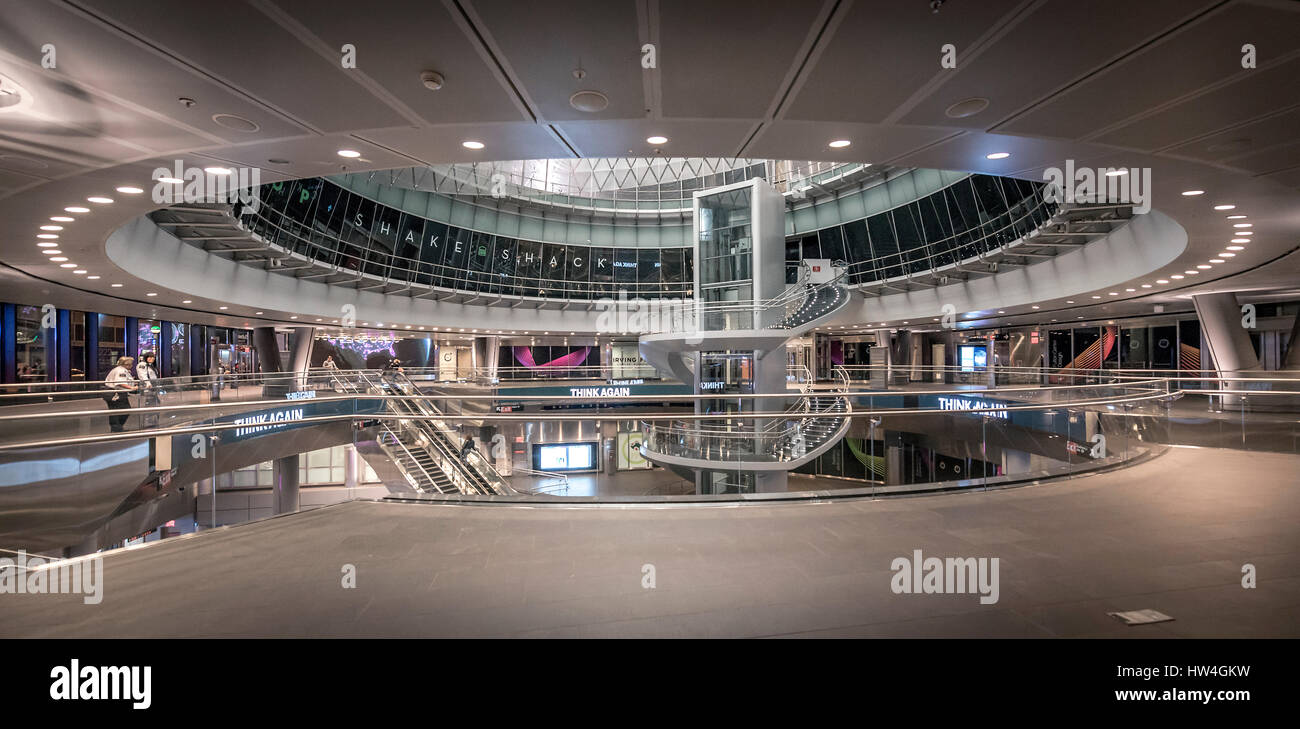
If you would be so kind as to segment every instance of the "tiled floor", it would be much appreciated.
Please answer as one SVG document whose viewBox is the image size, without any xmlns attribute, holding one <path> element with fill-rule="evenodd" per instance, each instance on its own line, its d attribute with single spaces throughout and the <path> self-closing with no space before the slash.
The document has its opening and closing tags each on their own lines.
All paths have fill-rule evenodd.
<svg viewBox="0 0 1300 729">
<path fill-rule="evenodd" d="M 773 505 L 653 507 L 541 507 L 353 502 L 106 556 L 104 601 L 95 607 L 65 595 L 0 595 L 0 636 L 575 636 L 696 637 L 707 636 L 985 636 L 1050 637 L 1300 636 L 1300 457 L 1222 450 L 1175 449 L 1147 463 L 1100 475 L 1019 489 L 895 499 Z M 891 562 L 918 549 L 933 557 L 998 557 L 1000 600 L 983 606 L 975 594 L 893 594 Z M 1108 611 L 1156 608 L 1176 621 L 1130 628 L 1105 615 Z M 1257 588 L 1243 589 L 1241 569 L 1247 562 L 1257 568 Z M 340 587 L 345 564 L 356 567 L 356 589 Z M 654 565 L 655 588 L 643 588 L 644 565 Z"/>
</svg>

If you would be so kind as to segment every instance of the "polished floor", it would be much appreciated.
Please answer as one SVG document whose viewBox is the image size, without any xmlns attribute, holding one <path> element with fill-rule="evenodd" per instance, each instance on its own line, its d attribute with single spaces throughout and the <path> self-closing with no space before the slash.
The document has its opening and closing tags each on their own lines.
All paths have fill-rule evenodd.
<svg viewBox="0 0 1300 729">
<path fill-rule="evenodd" d="M 104 602 L 93 606 L 67 595 L 0 595 L 0 636 L 620 636 L 624 637 L 807 636 L 1125 637 L 1300 636 L 1300 457 L 1180 447 L 1141 465 L 1093 476 L 1016 489 L 879 500 L 859 499 L 800 504 L 657 508 L 472 506 L 352 502 L 105 556 Z M 1000 600 L 985 606 L 973 595 L 893 594 L 891 562 L 918 549 L 926 556 L 999 558 Z M 1106 613 L 1150 608 L 1175 617 L 1173 622 L 1129 627 Z M 346 564 L 356 567 L 356 588 L 340 586 Z M 1257 586 L 1242 588 L 1242 568 L 1253 564 Z M 654 566 L 654 589 L 643 587 L 644 565 Z"/>
</svg>

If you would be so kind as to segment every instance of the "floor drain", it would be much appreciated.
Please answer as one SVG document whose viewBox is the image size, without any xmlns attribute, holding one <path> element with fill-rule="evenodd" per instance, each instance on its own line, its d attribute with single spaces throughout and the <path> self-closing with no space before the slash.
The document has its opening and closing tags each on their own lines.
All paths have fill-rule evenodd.
<svg viewBox="0 0 1300 729">
<path fill-rule="evenodd" d="M 1146 609 L 1142 610 L 1121 612 L 1110 612 L 1106 614 L 1116 618 L 1129 625 L 1134 625 L 1156 623 L 1170 621 L 1175 619 L 1154 609 Z"/>
</svg>

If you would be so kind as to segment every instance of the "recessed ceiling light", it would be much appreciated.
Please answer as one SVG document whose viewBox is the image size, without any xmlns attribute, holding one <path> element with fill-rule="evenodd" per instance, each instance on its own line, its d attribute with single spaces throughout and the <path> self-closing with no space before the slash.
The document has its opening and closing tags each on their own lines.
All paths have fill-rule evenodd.
<svg viewBox="0 0 1300 729">
<path fill-rule="evenodd" d="M 1033 305 L 1031 308 L 1035 310 L 1039 309 L 1040 307 L 1037 305 Z"/>
<path fill-rule="evenodd" d="M 63 226 L 53 225 L 43 225 L 39 227 L 41 230 L 54 231 L 59 231 L 63 230 Z"/>
<path fill-rule="evenodd" d="M 1241 251 L 1245 249 L 1245 246 L 1236 245 L 1232 245 L 1225 248 L 1228 251 Z"/>
<path fill-rule="evenodd" d="M 1067 300 L 1066 303 L 1068 304 L 1072 304 L 1076 302 L 1073 300 Z"/>
<path fill-rule="evenodd" d="M 1176 280 L 1181 280 L 1185 278 L 1185 276 L 1180 274 L 1175 274 L 1170 276 L 1170 278 Z"/>
<path fill-rule="evenodd" d="M 203 168 L 206 173 L 218 176 L 225 176 L 232 173 L 231 169 L 223 167 L 212 166 Z"/>
<path fill-rule="evenodd" d="M 986 155 L 986 159 L 993 160 L 998 160 L 1006 158 L 1010 156 L 1010 153 L 1006 152 L 994 152 Z"/>
<path fill-rule="evenodd" d="M 77 206 L 71 206 L 63 208 L 66 212 L 79 213 L 85 213 L 90 211 L 90 209 L 85 207 Z"/>
<path fill-rule="evenodd" d="M 173 177 L 167 176 L 163 176 L 155 179 L 157 181 L 166 184 L 183 184 L 184 180 Z"/>
<path fill-rule="evenodd" d="M 259 311 L 255 312 L 255 315 L 262 315 L 263 313 L 262 311 Z"/>
<path fill-rule="evenodd" d="M 1195 196 L 1204 194 L 1204 190 L 1188 190 L 1181 193 L 1184 196 Z"/>
<path fill-rule="evenodd" d="M 1232 225 L 1235 228 L 1246 228 L 1253 227 L 1253 223 L 1236 223 Z"/>
<path fill-rule="evenodd" d="M 139 194 L 143 192 L 142 188 L 131 186 L 121 186 L 114 189 L 118 192 L 125 194 Z"/>
<path fill-rule="evenodd" d="M 1249 236 L 1253 235 L 1254 231 L 1252 230 L 1235 230 L 1231 235 L 1240 236 Z"/>
<path fill-rule="evenodd" d="M 843 148 L 847 147 L 851 145 L 851 140 L 835 140 L 830 142 L 829 142 L 828 146 L 832 148 Z"/>
<path fill-rule="evenodd" d="M 52 249 L 46 249 L 41 251 L 43 254 L 52 256 L 59 255 L 63 252 L 58 249 L 50 248 Z"/>
<path fill-rule="evenodd" d="M 1090 297 L 1093 299 L 1099 299 L 1102 297 L 1099 295 L 1094 295 Z"/>
<path fill-rule="evenodd" d="M 1192 269 L 1193 270 L 1186 270 L 1184 273 L 1187 275 L 1199 275 L 1200 271 Z"/>
<path fill-rule="evenodd" d="M 1220 253 L 1219 256 L 1221 258 L 1226 258 L 1235 257 L 1235 253 L 1225 251 Z"/>
<path fill-rule="evenodd" d="M 667 137 L 660 135 L 653 135 L 646 138 L 646 142 L 650 144 L 656 145 L 660 145 L 666 143 L 669 139 Z"/>
<path fill-rule="evenodd" d="M 1115 177 L 1124 175 L 1128 174 L 1128 169 L 1115 169 L 1109 170 L 1104 174 L 1109 177 Z"/>
<path fill-rule="evenodd" d="M 63 263 L 59 265 L 62 268 L 76 268 L 77 264 L 73 263 Z"/>
<path fill-rule="evenodd" d="M 1150 284 L 1141 284 L 1141 288 L 1152 288 L 1152 285 Z"/>
<path fill-rule="evenodd" d="M 1197 268 L 1201 270 L 1207 270 L 1213 267 L 1207 264 L 1199 264 L 1198 263 Z"/>
<path fill-rule="evenodd" d="M 1236 244 L 1247 243 L 1251 242 L 1249 238 L 1234 238 L 1229 241 Z"/>
<path fill-rule="evenodd" d="M 56 222 L 71 222 L 75 220 L 74 218 L 66 216 L 51 216 L 49 219 Z"/>
<path fill-rule="evenodd" d="M 87 273 L 87 270 L 83 269 L 77 269 L 73 271 L 74 274 L 83 275 Z"/>
<path fill-rule="evenodd" d="M 1170 283 L 1170 281 L 1166 279 L 1159 279 L 1155 282 L 1158 284 L 1166 284 Z"/>
<path fill-rule="evenodd" d="M 1236 214 L 1232 215 L 1226 216 L 1226 219 L 1232 220 L 1237 219 L 1245 219 L 1247 216 L 1243 214 Z"/>
<path fill-rule="evenodd" d="M 94 196 L 86 198 L 88 202 L 99 204 L 110 204 L 114 202 L 113 199 L 107 197 L 101 196 Z"/>
<path fill-rule="evenodd" d="M 1209 263 L 1214 264 L 1218 264 L 1225 263 L 1226 261 L 1222 259 L 1216 258 L 1212 258 L 1214 259 L 1209 259 Z"/>
<path fill-rule="evenodd" d="M 218 306 L 219 310 L 226 310 L 229 308 L 226 306 Z"/>
<path fill-rule="evenodd" d="M 186 299 L 188 300 L 184 300 L 180 303 L 185 304 L 191 304 L 192 302 L 192 300 L 190 300 Z"/>
<path fill-rule="evenodd" d="M 145 294 L 147 295 L 145 296 L 152 297 L 159 295 L 155 292 L 149 292 Z"/>
<path fill-rule="evenodd" d="M 57 234 L 50 234 L 38 234 L 37 238 L 49 240 L 56 239 L 59 237 Z"/>
<path fill-rule="evenodd" d="M 50 261 L 55 262 L 61 262 L 66 261 L 69 259 L 67 257 L 63 257 L 59 256 L 61 257 L 53 257 L 49 259 Z"/>
<path fill-rule="evenodd" d="M 1137 290 L 1134 288 L 1126 288 L 1125 291 L 1128 292 L 1134 292 Z"/>
<path fill-rule="evenodd" d="M 1235 209 L 1235 205 L 1229 204 L 1224 204 L 1220 205 L 1213 206 L 1215 210 L 1222 211 Z"/>
<path fill-rule="evenodd" d="M 356 158 L 361 156 L 361 153 L 355 150 L 347 149 L 342 149 L 337 151 L 338 156 L 349 158 Z"/>
<path fill-rule="evenodd" d="M 1118 292 L 1108 292 L 1108 295 L 1111 296 L 1117 296 L 1118 294 Z"/>
<path fill-rule="evenodd" d="M 112 286 L 110 287 L 118 288 L 123 287 L 123 284 L 119 283 L 114 283 L 110 285 Z"/>
<path fill-rule="evenodd" d="M 101 278 L 101 276 L 97 275 L 91 275 L 86 277 L 89 280 L 97 280 Z"/>
<path fill-rule="evenodd" d="M 475 150 L 480 150 L 485 147 L 484 143 L 474 140 L 467 140 L 462 142 L 462 146 L 468 149 Z"/>
<path fill-rule="evenodd" d="M 293 315 L 288 318 L 295 320 L 299 317 L 297 315 Z"/>
</svg>

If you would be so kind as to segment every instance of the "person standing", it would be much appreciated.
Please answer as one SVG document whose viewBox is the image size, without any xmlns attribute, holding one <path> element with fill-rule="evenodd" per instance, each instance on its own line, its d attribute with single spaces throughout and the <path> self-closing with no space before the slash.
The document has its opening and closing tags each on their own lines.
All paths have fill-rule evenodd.
<svg viewBox="0 0 1300 729">
<path fill-rule="evenodd" d="M 136 380 L 132 372 L 134 361 L 132 357 L 124 356 L 118 358 L 116 365 L 108 374 L 105 383 L 106 387 L 114 392 L 103 395 L 107 405 L 113 411 L 129 410 L 131 406 L 129 398 L 131 393 L 137 390 Z M 125 423 L 130 413 L 110 415 L 109 419 L 111 432 L 123 432 Z"/>
<path fill-rule="evenodd" d="M 159 378 L 155 363 L 156 357 L 154 353 L 150 351 L 141 354 L 140 359 L 135 368 L 135 374 L 141 396 L 140 407 L 152 407 L 160 404 L 160 394 L 158 388 L 158 382 Z M 142 424 L 156 425 L 159 417 L 155 414 L 142 415 Z"/>
</svg>

